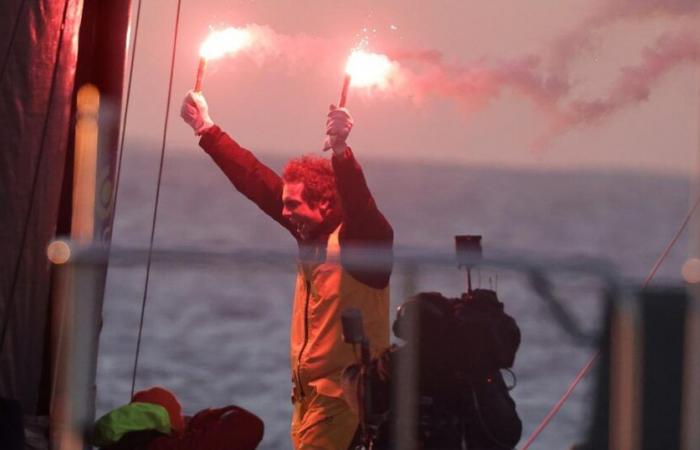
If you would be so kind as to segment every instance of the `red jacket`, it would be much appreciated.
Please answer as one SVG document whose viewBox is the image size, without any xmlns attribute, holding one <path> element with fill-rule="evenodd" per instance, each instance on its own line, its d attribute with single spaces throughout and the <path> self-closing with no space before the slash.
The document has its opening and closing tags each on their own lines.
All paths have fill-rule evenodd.
<svg viewBox="0 0 700 450">
<path fill-rule="evenodd" d="M 341 253 L 341 262 L 345 260 L 344 256 L 352 246 L 370 247 L 381 252 L 386 263 L 378 270 L 359 270 L 348 265 L 347 270 L 357 280 L 371 287 L 381 289 L 388 285 L 392 267 L 390 261 L 393 233 L 392 227 L 377 207 L 368 187 L 361 168 L 349 147 L 342 155 L 332 156 L 332 164 L 335 175 L 337 190 L 341 199 L 342 209 L 342 226 L 339 238 Z M 282 214 L 283 207 L 282 200 L 283 179 L 271 169 L 259 161 L 250 151 L 243 148 L 217 126 L 213 126 L 202 135 L 200 145 L 213 159 L 239 191 L 253 202 L 268 215 L 287 229 L 296 239 L 302 253 L 310 248 L 325 247 L 329 235 L 334 231 L 338 224 L 327 224 L 318 235 L 306 240 L 302 240 L 295 228 Z"/>
<path fill-rule="evenodd" d="M 391 271 L 391 248 L 393 241 L 393 230 L 379 210 L 370 192 L 361 169 L 350 149 L 332 157 L 332 165 L 342 210 L 337 219 L 327 219 L 315 236 L 305 240 L 300 237 L 294 225 L 282 215 L 283 208 L 282 195 L 284 181 L 269 168 L 256 159 L 251 152 L 241 147 L 215 125 L 203 135 L 200 144 L 223 170 L 237 189 L 254 202 L 267 214 L 286 228 L 298 241 L 300 252 L 300 262 L 295 291 L 290 332 L 290 362 L 294 387 L 293 399 L 300 400 L 312 389 L 327 397 L 341 397 L 340 377 L 342 369 L 355 361 L 351 346 L 343 342 L 340 316 L 345 308 L 359 309 L 363 316 L 364 328 L 374 352 L 389 345 L 389 299 L 388 284 Z M 373 261 L 380 260 L 379 266 L 368 267 L 351 260 L 359 248 L 371 248 L 374 257 Z"/>
</svg>

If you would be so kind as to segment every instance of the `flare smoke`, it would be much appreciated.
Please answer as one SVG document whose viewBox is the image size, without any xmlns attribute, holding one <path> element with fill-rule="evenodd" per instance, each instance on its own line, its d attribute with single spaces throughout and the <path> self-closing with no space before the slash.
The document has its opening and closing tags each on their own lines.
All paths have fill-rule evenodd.
<svg viewBox="0 0 700 450">
<path fill-rule="evenodd" d="M 604 117 L 648 99 L 655 84 L 667 73 L 683 63 L 700 63 L 700 34 L 696 25 L 700 22 L 700 0 L 612 0 L 589 16 L 575 29 L 553 42 L 549 50 L 549 59 L 545 62 L 541 56 L 532 55 L 509 61 L 460 65 L 446 62 L 441 53 L 431 50 L 394 52 L 391 56 L 404 67 L 401 93 L 419 100 L 431 97 L 442 97 L 456 99 L 470 111 L 483 107 L 505 91 L 511 91 L 530 99 L 535 107 L 549 117 L 551 125 L 539 142 L 541 144 L 575 126 L 590 125 L 601 121 Z M 582 49 L 592 46 L 591 37 L 595 31 L 622 20 L 660 17 L 674 21 L 677 31 L 665 33 L 644 49 L 640 56 L 632 55 L 629 60 L 638 62 L 619 69 L 619 74 L 605 97 L 597 99 L 572 99 L 572 83 L 569 76 L 569 67 Z M 691 22 L 691 28 L 682 29 L 682 20 Z"/>
<path fill-rule="evenodd" d="M 582 123 L 591 123 L 610 113 L 639 102 L 648 100 L 653 84 L 659 80 L 662 76 L 677 66 L 685 62 L 700 62 L 700 42 L 696 33 L 687 32 L 678 34 L 669 34 L 661 36 L 654 45 L 645 49 L 642 54 L 642 60 L 638 65 L 623 67 L 607 98 L 592 101 L 588 100 L 572 101 L 569 106 L 569 110 L 565 112 L 565 120 L 571 125 L 576 125 Z"/>
<path fill-rule="evenodd" d="M 530 55 L 507 61 L 494 61 L 466 64 L 446 59 L 439 51 L 427 49 L 393 51 L 386 54 L 395 64 L 385 89 L 391 94 L 409 98 L 419 103 L 432 98 L 445 98 L 458 101 L 468 111 L 475 111 L 486 106 L 500 95 L 511 92 L 529 99 L 536 108 L 550 119 L 551 127 L 546 131 L 547 139 L 565 132 L 572 127 L 595 124 L 608 115 L 648 99 L 655 84 L 667 73 L 681 64 L 700 62 L 700 34 L 691 25 L 700 21 L 700 0 L 610 0 L 582 21 L 579 26 L 553 42 L 543 55 Z M 636 62 L 620 69 L 618 77 L 611 85 L 606 96 L 598 99 L 572 98 L 572 83 L 569 76 L 569 66 L 577 57 L 581 49 L 592 46 L 591 38 L 597 30 L 622 20 L 651 18 L 661 16 L 675 24 L 676 31 L 668 32 L 655 40 L 638 56 L 632 54 L 630 61 Z M 259 65 L 270 61 L 281 62 L 290 70 L 318 67 L 320 55 L 337 57 L 332 53 L 343 45 L 316 38 L 282 35 L 265 26 L 251 25 L 245 28 L 253 35 L 253 44 L 246 51 Z M 691 27 L 682 30 L 683 21 L 690 22 Z"/>
</svg>

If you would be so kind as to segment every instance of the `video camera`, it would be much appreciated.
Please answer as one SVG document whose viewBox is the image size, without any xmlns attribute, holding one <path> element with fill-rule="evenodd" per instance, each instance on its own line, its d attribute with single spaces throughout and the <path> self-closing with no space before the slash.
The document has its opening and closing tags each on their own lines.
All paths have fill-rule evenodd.
<svg viewBox="0 0 700 450">
<path fill-rule="evenodd" d="M 434 362 L 440 362 L 440 366 L 451 373 L 459 380 L 474 383 L 484 379 L 491 372 L 512 367 L 520 341 L 520 331 L 515 321 L 504 312 L 502 304 L 493 290 L 477 289 L 458 298 L 448 298 L 437 292 L 426 292 L 417 294 L 398 307 L 397 315 L 392 327 L 394 334 L 409 345 L 417 347 L 424 356 Z"/>
<path fill-rule="evenodd" d="M 511 368 L 520 342 L 520 331 L 514 319 L 505 313 L 495 291 L 487 289 L 472 289 L 470 272 L 481 253 L 480 237 L 456 237 L 459 267 L 467 268 L 467 292 L 456 298 L 448 298 L 438 292 L 423 292 L 411 297 L 399 307 L 392 328 L 395 336 L 405 341 L 405 345 L 389 347 L 373 360 L 360 364 L 362 370 L 355 370 L 357 391 L 348 394 L 359 400 L 365 448 L 382 449 L 401 449 L 400 436 L 412 435 L 419 449 L 459 449 L 468 448 L 491 449 L 513 448 L 521 437 L 522 425 L 499 369 Z M 407 412 L 402 410 L 401 404 L 417 404 L 412 425 L 400 417 Z M 404 403 L 401 396 L 414 395 L 416 401 Z M 344 320 L 344 336 L 361 336 L 349 328 L 346 333 Z M 408 385 L 416 387 L 414 392 L 404 389 Z"/>
</svg>

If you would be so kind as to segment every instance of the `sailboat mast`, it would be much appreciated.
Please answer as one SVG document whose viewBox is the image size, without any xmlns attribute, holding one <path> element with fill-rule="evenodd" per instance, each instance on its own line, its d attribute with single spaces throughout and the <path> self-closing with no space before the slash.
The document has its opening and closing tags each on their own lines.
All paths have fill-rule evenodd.
<svg viewBox="0 0 700 450">
<path fill-rule="evenodd" d="M 124 78 L 131 0 L 108 1 L 84 0 L 75 77 L 72 113 L 76 124 L 69 136 L 63 189 L 57 235 L 70 235 L 75 243 L 102 247 L 108 254 L 112 231 L 116 190 L 115 182 L 119 148 L 121 103 Z M 93 423 L 95 413 L 97 358 L 107 266 L 107 259 L 89 265 L 68 263 L 55 268 L 54 312 L 51 323 L 52 347 L 52 373 L 50 401 L 51 423 L 54 430 L 52 448 L 87 447 L 82 441 L 83 431 Z"/>
</svg>

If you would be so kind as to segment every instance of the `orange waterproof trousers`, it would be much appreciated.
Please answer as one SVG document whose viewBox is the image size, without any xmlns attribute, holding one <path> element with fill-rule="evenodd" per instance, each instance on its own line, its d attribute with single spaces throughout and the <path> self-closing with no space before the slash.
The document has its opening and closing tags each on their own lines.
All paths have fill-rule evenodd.
<svg viewBox="0 0 700 450">
<path fill-rule="evenodd" d="M 293 413 L 291 427 L 291 439 L 295 450 L 347 450 L 356 432 L 359 422 L 357 416 L 343 399 L 320 395 L 316 393 L 315 389 L 311 388 L 302 399 L 293 399 Z"/>
</svg>

